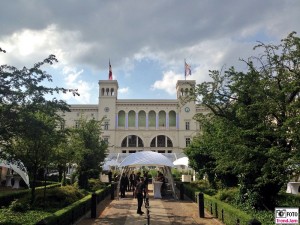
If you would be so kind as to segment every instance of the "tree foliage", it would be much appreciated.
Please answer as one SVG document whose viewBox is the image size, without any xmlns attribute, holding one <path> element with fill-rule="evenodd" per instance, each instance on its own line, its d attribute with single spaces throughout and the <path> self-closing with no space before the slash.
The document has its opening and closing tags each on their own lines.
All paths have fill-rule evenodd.
<svg viewBox="0 0 300 225">
<path fill-rule="evenodd" d="M 5 65 L 0 65 L 0 141 L 1 153 L 5 152 L 12 158 L 20 159 L 28 169 L 29 174 L 32 181 L 32 200 L 34 199 L 35 187 L 35 182 L 39 168 L 46 168 L 53 153 L 53 148 L 58 144 L 61 139 L 61 133 L 57 128 L 63 119 L 58 112 L 70 110 L 67 103 L 57 99 L 48 97 L 54 94 L 71 92 L 75 95 L 79 95 L 76 90 L 57 87 L 52 88 L 43 85 L 44 83 L 52 81 L 52 76 L 42 69 L 43 66 L 50 65 L 58 61 L 54 55 L 50 55 L 49 57 L 40 62 L 37 62 L 32 68 L 23 67 L 21 70 L 13 66 Z M 4 52 L 6 51 L 0 48 L 0 51 Z"/>
<path fill-rule="evenodd" d="M 217 178 L 223 173 L 238 176 L 240 186 L 240 200 L 248 203 L 257 208 L 273 208 L 276 203 L 276 196 L 285 183 L 293 177 L 300 163 L 299 144 L 300 133 L 298 127 L 300 120 L 299 114 L 300 70 L 300 38 L 295 36 L 295 31 L 283 39 L 279 45 L 259 43 L 254 49 L 262 49 L 263 53 L 256 57 L 251 57 L 247 60 L 242 60 L 249 69 L 245 72 L 238 72 L 233 67 L 223 73 L 219 71 L 209 71 L 213 82 L 207 82 L 197 85 L 195 95 L 201 103 L 210 109 L 211 115 L 196 115 L 196 119 L 202 124 L 203 131 L 193 142 L 186 152 L 191 157 L 199 157 L 192 160 L 196 168 L 201 166 L 203 156 L 208 160 L 204 164 L 210 164 L 213 168 L 206 168 L 206 172 L 214 172 Z"/>
<path fill-rule="evenodd" d="M 88 179 L 93 178 L 98 178 L 101 170 L 101 164 L 104 160 L 106 155 L 106 151 L 108 146 L 106 142 L 101 138 L 101 127 L 102 121 L 96 121 L 95 119 L 89 120 L 82 117 L 79 121 L 79 127 L 74 129 L 72 133 L 69 141 L 74 144 L 74 148 L 76 148 L 75 155 L 75 162 L 77 163 L 77 167 L 78 183 L 80 188 L 86 189 L 88 186 Z"/>
</svg>

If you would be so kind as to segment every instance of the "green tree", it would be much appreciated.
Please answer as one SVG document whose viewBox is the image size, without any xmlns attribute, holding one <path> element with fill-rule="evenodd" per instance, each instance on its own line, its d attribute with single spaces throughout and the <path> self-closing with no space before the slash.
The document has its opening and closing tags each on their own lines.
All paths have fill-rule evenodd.
<svg viewBox="0 0 300 225">
<path fill-rule="evenodd" d="M 201 146 L 210 146 L 205 149 L 205 153 L 212 156 L 215 161 L 215 171 L 222 169 L 229 170 L 230 174 L 235 174 L 239 176 L 241 200 L 247 202 L 257 208 L 271 208 L 275 206 L 276 196 L 285 183 L 289 180 L 294 173 L 294 165 L 300 161 L 299 154 L 299 131 L 298 126 L 299 122 L 300 60 L 300 40 L 293 32 L 278 45 L 260 43 L 255 48 L 263 49 L 263 53 L 258 57 L 253 57 L 243 61 L 248 67 L 248 72 L 238 72 L 231 68 L 223 73 L 216 71 L 209 71 L 213 81 L 200 84 L 196 87 L 195 95 L 201 103 L 211 110 L 211 126 L 203 130 Z M 199 151 L 197 148 L 187 152 Z M 210 138 L 204 138 L 209 134 Z"/>
<path fill-rule="evenodd" d="M 66 177 L 67 167 L 77 162 L 77 156 L 80 151 L 84 148 L 83 142 L 79 137 L 78 139 L 77 131 L 72 129 L 65 129 L 63 140 L 63 141 L 59 143 L 57 147 L 55 149 L 55 155 L 52 162 L 58 170 L 59 172 L 59 180 L 63 181 L 61 182 L 64 187 L 66 184 Z M 73 182 L 73 180 L 70 181 Z"/>
<path fill-rule="evenodd" d="M 98 178 L 101 170 L 100 164 L 104 161 L 106 155 L 106 151 L 108 146 L 106 142 L 101 138 L 101 127 L 102 121 L 96 121 L 95 119 L 89 120 L 82 117 L 79 121 L 79 127 L 74 130 L 71 137 L 71 142 L 75 144 L 78 151 L 75 152 L 76 158 L 78 179 L 78 183 L 80 188 L 85 189 L 88 187 L 88 179 L 93 178 Z"/>
<path fill-rule="evenodd" d="M 23 115 L 26 120 L 27 127 L 26 128 L 26 132 L 20 134 L 15 138 L 11 147 L 5 149 L 10 151 L 12 155 L 13 153 L 14 158 L 20 159 L 24 164 L 29 172 L 31 180 L 31 203 L 33 203 L 35 198 L 35 191 L 36 183 L 39 170 L 46 172 L 49 164 L 54 155 L 54 149 L 62 139 L 62 135 L 61 131 L 57 129 L 57 121 L 60 117 L 52 115 L 51 110 L 54 109 L 50 107 L 47 112 L 40 111 L 32 112 L 31 115 Z"/>
<path fill-rule="evenodd" d="M 40 168 L 46 168 L 52 153 L 52 149 L 58 142 L 60 138 L 60 134 L 56 129 L 57 124 L 62 120 L 58 112 L 70 110 L 68 106 L 64 101 L 48 97 L 56 93 L 62 93 L 71 92 L 75 95 L 79 95 L 76 90 L 54 87 L 54 88 L 43 86 L 43 82 L 52 82 L 52 76 L 41 69 L 46 65 L 51 65 L 58 61 L 54 55 L 51 55 L 41 62 L 36 63 L 32 68 L 23 67 L 21 70 L 13 66 L 5 65 L 0 65 L 0 141 L 1 153 L 6 152 L 5 156 L 9 155 L 10 157 L 22 160 L 30 175 L 32 181 L 32 201 L 34 200 L 35 184 L 37 173 Z M 1 49 L 2 53 L 6 51 Z"/>
</svg>

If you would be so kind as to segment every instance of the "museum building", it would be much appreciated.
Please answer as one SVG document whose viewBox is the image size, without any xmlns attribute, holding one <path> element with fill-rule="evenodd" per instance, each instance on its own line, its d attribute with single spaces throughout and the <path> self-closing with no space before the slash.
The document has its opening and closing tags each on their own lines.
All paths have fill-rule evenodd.
<svg viewBox="0 0 300 225">
<path fill-rule="evenodd" d="M 71 111 L 64 114 L 65 122 L 65 127 L 77 127 L 79 120 L 82 116 L 88 119 L 94 118 L 98 120 L 102 120 L 103 129 L 102 138 L 109 143 L 108 153 L 112 159 L 117 155 L 121 155 L 125 156 L 131 153 L 142 151 L 152 151 L 169 155 L 182 155 L 184 148 L 188 146 L 192 138 L 200 129 L 200 124 L 192 118 L 197 113 L 208 113 L 206 108 L 197 104 L 193 101 L 188 102 L 184 101 L 196 84 L 195 80 L 178 80 L 176 86 L 176 99 L 169 100 L 157 99 L 118 99 L 118 80 L 99 80 L 99 97 L 98 104 L 80 105 L 74 104 L 70 106 Z"/>
</svg>

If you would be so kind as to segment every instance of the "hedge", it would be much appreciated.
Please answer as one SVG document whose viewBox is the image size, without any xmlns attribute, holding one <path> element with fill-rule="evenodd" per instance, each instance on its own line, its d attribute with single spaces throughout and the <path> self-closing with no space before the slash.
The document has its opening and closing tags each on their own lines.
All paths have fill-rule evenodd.
<svg viewBox="0 0 300 225">
<path fill-rule="evenodd" d="M 58 211 L 57 211 L 50 216 L 37 223 L 37 224 L 54 225 L 68 225 L 73 224 L 79 219 L 87 213 L 91 208 L 91 200 L 92 196 L 91 194 L 87 196 L 62 209 Z M 111 187 L 110 185 L 105 188 L 97 191 L 95 193 L 97 197 L 97 201 L 98 203 L 103 200 L 106 196 L 110 194 Z"/>
<path fill-rule="evenodd" d="M 237 221 L 238 219 L 240 225 L 248 225 L 248 222 L 253 218 L 248 214 L 243 211 L 240 210 L 209 195 L 205 194 L 204 195 L 204 205 L 205 209 L 209 212 L 216 218 L 217 218 L 225 224 L 228 225 L 234 225 L 238 224 Z M 197 196 L 201 193 L 194 188 L 192 188 L 188 185 L 184 185 L 184 193 L 191 199 L 196 202 L 197 202 Z"/>
<path fill-rule="evenodd" d="M 11 192 L 6 192 L 0 193 L 0 207 L 5 206 L 11 205 L 9 204 L 16 199 L 20 198 L 30 193 L 31 189 L 22 189 L 22 190 Z M 47 189 L 61 186 L 61 184 L 59 183 L 53 183 L 55 184 L 47 185 L 46 187 Z M 42 186 L 38 187 L 36 187 L 36 190 L 42 190 L 45 188 Z"/>
</svg>

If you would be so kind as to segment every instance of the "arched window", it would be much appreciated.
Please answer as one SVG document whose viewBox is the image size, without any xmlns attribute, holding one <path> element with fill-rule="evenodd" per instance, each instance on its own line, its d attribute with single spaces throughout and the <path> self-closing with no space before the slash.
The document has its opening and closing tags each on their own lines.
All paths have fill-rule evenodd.
<svg viewBox="0 0 300 225">
<path fill-rule="evenodd" d="M 176 127 L 176 115 L 175 110 L 174 112 L 173 110 L 169 112 L 169 127 Z"/>
<path fill-rule="evenodd" d="M 149 112 L 149 117 L 148 115 L 149 124 L 148 122 L 149 126 L 150 127 L 156 127 L 156 115 L 155 110 L 154 112 L 153 110 Z"/>
<path fill-rule="evenodd" d="M 109 96 L 109 88 L 106 88 L 106 95 Z"/>
<path fill-rule="evenodd" d="M 114 96 L 114 88 L 111 88 L 111 96 Z"/>
<path fill-rule="evenodd" d="M 101 90 L 101 96 L 104 96 L 105 90 L 103 87 Z"/>
<path fill-rule="evenodd" d="M 159 135 L 152 139 L 152 140 L 150 144 L 150 147 L 173 147 L 173 144 L 170 138 L 164 135 Z"/>
<path fill-rule="evenodd" d="M 184 90 L 185 89 L 181 88 L 181 96 L 185 95 L 184 94 Z"/>
<path fill-rule="evenodd" d="M 166 125 L 166 112 L 164 111 L 160 111 L 159 114 L 159 126 L 161 127 L 165 127 Z"/>
<path fill-rule="evenodd" d="M 128 117 L 128 127 L 135 127 L 135 117 L 136 113 L 132 110 L 130 112 L 129 110 Z"/>
<path fill-rule="evenodd" d="M 118 117 L 118 127 L 125 127 L 125 111 L 121 110 L 120 112 L 119 110 Z"/>
<path fill-rule="evenodd" d="M 138 114 L 138 126 L 141 127 L 146 127 L 146 115 L 145 111 L 140 111 Z"/>
<path fill-rule="evenodd" d="M 135 135 L 129 135 L 123 139 L 121 145 L 121 147 L 144 147 L 144 146 L 143 142 L 141 138 Z"/>
<path fill-rule="evenodd" d="M 157 147 L 166 147 L 166 136 L 162 135 L 158 135 L 160 136 L 157 136 Z"/>
<path fill-rule="evenodd" d="M 156 147 L 156 138 L 153 138 L 150 144 L 150 147 Z"/>
<path fill-rule="evenodd" d="M 186 88 L 185 90 L 185 94 L 187 97 L 188 93 L 188 88 Z"/>
</svg>

